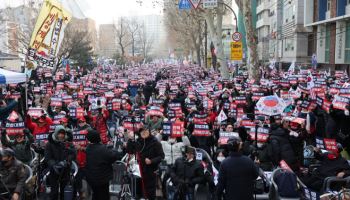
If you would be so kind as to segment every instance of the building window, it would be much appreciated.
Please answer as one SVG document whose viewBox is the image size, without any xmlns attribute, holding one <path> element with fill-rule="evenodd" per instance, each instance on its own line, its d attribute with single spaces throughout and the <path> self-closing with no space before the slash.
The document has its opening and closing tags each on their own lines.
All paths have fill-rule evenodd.
<svg viewBox="0 0 350 200">
<path fill-rule="evenodd" d="M 350 64 L 350 23 L 349 20 L 346 24 L 346 37 L 345 52 L 345 63 Z"/>
<path fill-rule="evenodd" d="M 330 26 L 326 26 L 326 30 L 325 43 L 325 62 L 328 63 L 330 62 L 330 40 L 331 30 Z"/>
<path fill-rule="evenodd" d="M 330 11 L 331 4 L 331 0 L 327 0 L 327 11 Z"/>
</svg>

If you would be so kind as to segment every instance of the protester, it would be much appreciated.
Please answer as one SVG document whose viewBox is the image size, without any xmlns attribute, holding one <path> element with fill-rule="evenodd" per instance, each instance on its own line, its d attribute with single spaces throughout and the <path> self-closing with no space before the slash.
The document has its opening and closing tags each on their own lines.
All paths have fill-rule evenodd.
<svg viewBox="0 0 350 200">
<path fill-rule="evenodd" d="M 140 138 L 133 142 L 134 137 L 131 133 L 129 136 L 129 140 L 127 144 L 127 152 L 135 154 L 138 158 L 140 165 L 142 177 L 143 193 L 144 197 L 151 200 L 156 198 L 156 175 L 155 173 L 158 168 L 160 163 L 165 157 L 162 147 L 161 143 L 151 134 L 149 129 L 140 129 Z"/>
<path fill-rule="evenodd" d="M 11 102 L 8 104 L 2 99 L 0 99 L 0 121 L 6 120 L 11 112 L 15 109 L 18 103 L 16 100 L 9 101 Z"/>
<path fill-rule="evenodd" d="M 186 157 L 177 159 L 172 167 L 171 166 L 170 173 L 171 179 L 177 189 L 177 191 L 174 196 L 174 199 L 183 199 L 194 200 L 194 188 L 196 184 L 204 183 L 204 171 L 203 167 L 200 162 L 196 160 L 196 151 L 194 147 L 187 146 L 185 151 Z"/>
<path fill-rule="evenodd" d="M 70 179 L 71 162 L 75 159 L 76 155 L 76 151 L 73 145 L 67 142 L 67 135 L 65 129 L 62 125 L 58 125 L 55 129 L 54 133 L 49 135 L 49 140 L 46 146 L 45 151 L 45 159 L 50 169 L 50 176 L 48 177 L 51 188 L 50 199 L 64 199 L 64 190 Z"/>
<path fill-rule="evenodd" d="M 26 164 L 28 164 L 32 161 L 33 157 L 31 149 L 31 146 L 34 141 L 34 139 L 32 135 L 28 129 L 24 129 L 23 132 L 16 133 L 15 138 L 14 140 L 10 140 L 7 135 L 5 130 L 2 131 L 1 139 L 1 143 L 3 147 L 7 147 L 13 149 L 17 159 L 22 162 Z"/>
<path fill-rule="evenodd" d="M 241 139 L 237 138 L 231 138 L 228 142 L 230 153 L 229 157 L 222 161 L 219 172 L 219 178 L 217 187 L 217 191 L 218 199 L 237 200 L 245 199 L 246 200 L 254 200 L 254 182 L 258 176 L 258 168 L 251 159 L 243 155 L 239 152 L 242 145 Z"/>
<path fill-rule="evenodd" d="M 112 165 L 116 160 L 121 158 L 121 155 L 116 151 L 107 149 L 105 145 L 101 144 L 101 140 L 100 135 L 96 130 L 89 129 L 87 135 L 86 134 L 87 139 L 90 143 L 86 149 L 86 158 L 85 173 L 87 181 L 91 187 L 93 192 L 92 200 L 106 200 L 110 199 L 109 190 L 109 182 L 112 178 L 113 172 Z"/>
<path fill-rule="evenodd" d="M 28 175 L 28 173 L 25 168 L 23 164 L 15 158 L 15 153 L 12 149 L 6 148 L 1 151 L 1 161 L 0 170 L 1 180 L 2 182 L 0 188 L 2 192 L 5 191 L 9 191 L 10 194 L 8 195 L 6 199 L 16 200 L 20 200 L 22 196 L 24 193 L 25 185 L 25 181 Z"/>
</svg>

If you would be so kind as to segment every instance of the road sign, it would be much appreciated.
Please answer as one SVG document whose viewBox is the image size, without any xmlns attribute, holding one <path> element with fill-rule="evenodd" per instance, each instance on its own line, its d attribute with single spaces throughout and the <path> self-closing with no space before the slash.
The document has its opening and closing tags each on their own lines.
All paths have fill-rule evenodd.
<svg viewBox="0 0 350 200">
<path fill-rule="evenodd" d="M 202 0 L 189 0 L 195 10 L 197 7 L 198 7 L 201 1 Z"/>
<path fill-rule="evenodd" d="M 239 32 L 234 32 L 232 35 L 232 37 L 233 41 L 237 42 L 241 41 L 242 37 L 241 33 Z"/>
<path fill-rule="evenodd" d="M 191 9 L 191 2 L 190 4 L 189 0 L 179 0 L 179 9 L 182 10 Z"/>
<path fill-rule="evenodd" d="M 207 9 L 211 9 L 217 7 L 218 3 L 217 4 L 217 0 L 203 0 L 203 8 Z"/>
<path fill-rule="evenodd" d="M 243 54 L 242 47 L 242 42 L 231 42 L 231 60 L 236 61 L 242 61 Z"/>
</svg>

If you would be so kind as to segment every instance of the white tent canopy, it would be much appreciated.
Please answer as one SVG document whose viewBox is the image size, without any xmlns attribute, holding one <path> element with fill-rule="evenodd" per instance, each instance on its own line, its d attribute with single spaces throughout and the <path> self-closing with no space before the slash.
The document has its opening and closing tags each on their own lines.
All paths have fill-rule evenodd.
<svg viewBox="0 0 350 200">
<path fill-rule="evenodd" d="M 10 71 L 3 69 L 0 68 L 0 84 L 14 84 L 19 83 L 26 82 L 26 74 L 24 73 L 19 73 Z"/>
</svg>

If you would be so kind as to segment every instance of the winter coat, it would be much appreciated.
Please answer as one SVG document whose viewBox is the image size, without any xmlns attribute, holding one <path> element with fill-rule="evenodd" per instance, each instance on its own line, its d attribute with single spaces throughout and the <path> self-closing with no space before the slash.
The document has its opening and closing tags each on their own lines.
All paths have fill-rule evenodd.
<svg viewBox="0 0 350 200">
<path fill-rule="evenodd" d="M 16 101 L 11 101 L 10 103 L 5 106 L 1 107 L 0 108 L 0 121 L 6 120 L 11 112 L 12 112 L 17 105 L 19 103 Z"/>
<path fill-rule="evenodd" d="M 323 180 L 324 179 L 327 177 L 334 176 L 336 176 L 338 172 L 344 171 L 345 173 L 344 177 L 350 176 L 350 166 L 346 159 L 340 156 L 335 159 L 330 159 L 325 155 L 320 155 L 316 154 L 316 158 L 321 161 L 320 166 L 311 174 Z"/>
<path fill-rule="evenodd" d="M 34 137 L 35 141 L 40 140 L 46 139 L 48 138 L 48 134 L 50 130 L 50 127 L 53 123 L 52 119 L 48 117 L 45 118 L 46 124 L 45 126 L 41 127 L 39 127 L 36 123 L 32 121 L 30 117 L 27 117 L 25 121 L 25 125 L 30 129 Z"/>
<path fill-rule="evenodd" d="M 182 182 L 188 183 L 187 187 L 189 187 L 193 189 L 196 184 L 198 184 L 203 183 L 205 179 L 204 174 L 204 169 L 200 161 L 195 160 L 195 159 L 189 162 L 183 158 L 181 157 L 176 160 L 174 165 L 170 168 L 170 173 L 171 179 L 175 186 L 181 185 L 181 181 Z"/>
<path fill-rule="evenodd" d="M 184 145 L 183 142 L 179 142 L 172 144 L 170 142 L 166 141 L 161 141 L 162 146 L 164 154 L 165 154 L 165 159 L 167 164 L 170 165 L 174 164 L 177 158 L 181 158 L 182 157 L 182 153 L 181 149 Z"/>
<path fill-rule="evenodd" d="M 156 177 L 155 172 L 158 168 L 160 163 L 165 157 L 161 144 L 154 136 L 150 135 L 148 138 L 144 139 L 140 138 L 136 141 L 129 140 L 127 144 L 127 152 L 132 153 L 139 152 L 140 165 L 141 173 L 144 185 L 145 193 L 146 195 L 153 196 L 155 195 L 156 185 Z M 146 157 L 151 160 L 151 165 L 147 165 L 145 162 Z"/>
<path fill-rule="evenodd" d="M 112 179 L 113 173 L 112 164 L 122 156 L 116 151 L 108 149 L 105 145 L 99 143 L 97 144 L 89 144 L 86 149 L 86 164 L 85 168 L 86 172 L 86 177 L 89 184 L 94 185 L 103 185 L 108 184 L 111 179 Z"/>
<path fill-rule="evenodd" d="M 17 193 L 21 194 L 22 193 L 25 186 L 25 182 L 28 175 L 22 162 L 21 162 L 16 159 L 14 159 L 12 164 L 11 167 L 7 168 L 3 166 L 0 166 L 0 171 L 1 179 L 3 182 L 12 193 Z"/>
<path fill-rule="evenodd" d="M 9 140 L 6 134 L 1 135 L 1 141 L 2 145 L 10 148 L 14 150 L 17 159 L 22 162 L 28 165 L 33 158 L 32 157 L 31 148 L 30 150 L 31 144 L 35 141 L 31 133 L 25 135 L 25 139 L 23 142 L 19 143 L 15 140 Z"/>
<path fill-rule="evenodd" d="M 220 166 L 218 182 L 217 187 L 217 191 L 218 199 L 224 198 L 226 200 L 253 200 L 254 188 L 255 181 L 258 176 L 258 169 L 255 165 L 253 161 L 249 158 L 238 153 L 231 153 L 231 155 L 223 161 Z"/>
<path fill-rule="evenodd" d="M 293 169 L 295 169 L 297 164 L 297 160 L 291 144 L 289 138 L 290 137 L 287 131 L 287 130 L 284 129 L 272 123 L 271 127 L 271 131 L 269 139 L 269 144 L 267 145 L 271 145 L 270 149 L 271 149 L 270 155 L 274 165 L 278 166 L 281 160 L 283 160 Z"/>
<path fill-rule="evenodd" d="M 65 142 L 58 141 L 57 136 L 59 131 L 63 129 L 64 129 L 64 127 L 60 125 L 56 127 L 55 132 L 49 135 L 48 139 L 48 143 L 46 144 L 45 153 L 45 159 L 47 163 L 50 168 L 57 164 L 61 161 L 66 161 L 70 162 L 74 160 L 76 156 L 76 152 L 73 145 Z"/>
<path fill-rule="evenodd" d="M 152 130 L 158 130 L 162 129 L 163 118 L 159 118 L 157 122 L 155 124 L 152 119 L 148 116 L 146 119 L 146 123 L 148 127 Z"/>
</svg>

